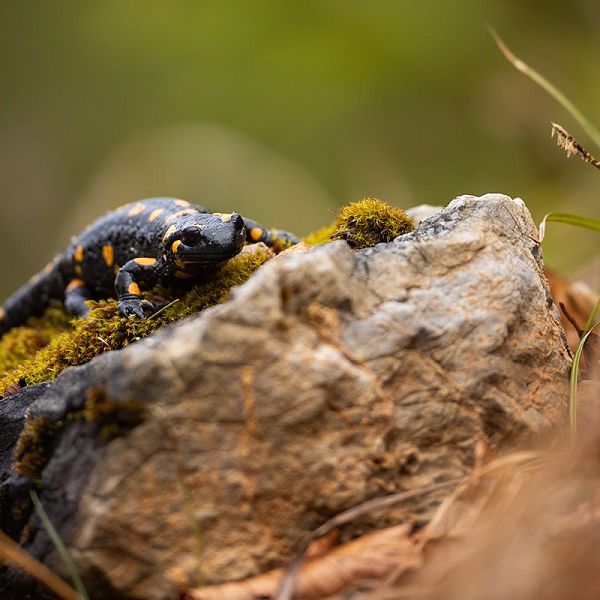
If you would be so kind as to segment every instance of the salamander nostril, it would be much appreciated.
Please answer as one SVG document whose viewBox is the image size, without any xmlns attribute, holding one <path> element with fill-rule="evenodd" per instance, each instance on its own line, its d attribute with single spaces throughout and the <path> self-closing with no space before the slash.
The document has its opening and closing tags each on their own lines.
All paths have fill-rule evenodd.
<svg viewBox="0 0 600 600">
<path fill-rule="evenodd" d="M 234 213 L 233 213 L 231 217 L 231 221 L 233 224 L 236 231 L 241 231 L 244 227 L 244 223 L 243 219 L 240 214 Z"/>
</svg>

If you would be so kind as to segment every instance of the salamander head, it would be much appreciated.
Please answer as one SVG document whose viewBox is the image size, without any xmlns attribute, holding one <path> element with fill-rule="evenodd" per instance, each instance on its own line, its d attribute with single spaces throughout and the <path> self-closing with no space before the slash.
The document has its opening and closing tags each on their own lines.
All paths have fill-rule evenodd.
<svg viewBox="0 0 600 600">
<path fill-rule="evenodd" d="M 171 256 L 176 263 L 182 265 L 190 264 L 195 265 L 215 265 L 226 261 L 240 253 L 245 241 L 246 235 L 243 218 L 237 213 L 227 214 L 214 213 L 210 214 L 198 214 L 188 215 L 174 222 L 164 235 L 163 242 L 166 254 Z"/>
</svg>

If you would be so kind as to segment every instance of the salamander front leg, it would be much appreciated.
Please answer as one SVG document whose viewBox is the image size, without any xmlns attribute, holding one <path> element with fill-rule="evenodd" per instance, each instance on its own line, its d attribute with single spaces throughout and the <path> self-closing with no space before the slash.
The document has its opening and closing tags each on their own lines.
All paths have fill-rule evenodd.
<svg viewBox="0 0 600 600">
<path fill-rule="evenodd" d="M 89 308 L 85 302 L 91 298 L 91 295 L 83 280 L 75 278 L 70 281 L 65 290 L 65 296 L 64 303 L 65 307 L 69 313 L 75 316 L 86 318 L 89 312 Z"/>
<path fill-rule="evenodd" d="M 157 260 L 153 258 L 137 258 L 127 262 L 124 266 L 120 268 L 115 281 L 115 287 L 118 303 L 118 311 L 120 316 L 127 317 L 135 316 L 141 319 L 145 319 L 145 311 L 150 312 L 156 312 L 156 305 L 149 301 L 142 299 L 139 285 L 140 281 L 150 285 L 156 281 L 156 270 Z"/>
<path fill-rule="evenodd" d="M 290 232 L 276 229 L 267 229 L 255 221 L 244 217 L 244 222 L 246 230 L 246 240 L 250 243 L 264 242 L 268 247 L 278 246 L 289 247 L 300 242 L 299 238 Z"/>
</svg>

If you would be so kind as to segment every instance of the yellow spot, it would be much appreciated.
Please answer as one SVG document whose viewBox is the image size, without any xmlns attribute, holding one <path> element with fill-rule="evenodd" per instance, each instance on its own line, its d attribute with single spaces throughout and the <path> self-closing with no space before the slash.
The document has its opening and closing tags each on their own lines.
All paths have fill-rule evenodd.
<svg viewBox="0 0 600 600">
<path fill-rule="evenodd" d="M 166 239 L 169 235 L 177 230 L 177 226 L 173 225 L 170 225 L 168 229 L 166 231 L 163 237 L 163 241 L 164 243 Z"/>
<path fill-rule="evenodd" d="M 164 212 L 164 208 L 158 208 L 160 209 L 156 209 L 153 211 L 152 212 L 148 218 L 149 221 L 151 222 L 158 218 L 160 215 L 160 214 Z"/>
<path fill-rule="evenodd" d="M 132 282 L 128 287 L 128 293 L 136 295 L 140 295 L 140 289 L 137 283 L 136 282 Z"/>
<path fill-rule="evenodd" d="M 172 245 L 172 251 L 175 255 L 177 252 L 177 250 L 180 244 L 182 243 L 181 240 L 175 240 Z"/>
<path fill-rule="evenodd" d="M 174 201 L 176 205 L 181 206 L 189 206 L 190 204 L 188 201 L 180 199 L 177 199 Z"/>
<path fill-rule="evenodd" d="M 145 210 L 146 206 L 145 205 L 141 203 L 137 203 L 128 211 L 127 215 L 130 216 L 134 216 L 139 214 Z"/>
<path fill-rule="evenodd" d="M 76 265 L 74 269 L 75 272 L 77 276 L 82 276 L 83 273 L 82 268 L 80 265 Z"/>
<path fill-rule="evenodd" d="M 43 270 L 45 273 L 49 273 L 53 270 L 54 266 L 54 262 L 50 262 L 45 266 Z"/>
<path fill-rule="evenodd" d="M 76 249 L 73 255 L 74 260 L 77 262 L 81 263 L 83 260 L 84 254 L 84 250 L 83 246 L 79 245 Z"/>
<path fill-rule="evenodd" d="M 102 254 L 105 262 L 108 267 L 112 266 L 114 261 L 114 256 L 113 249 L 112 245 L 108 244 L 109 245 L 104 245 L 102 248 Z"/>
<path fill-rule="evenodd" d="M 84 286 L 84 282 L 80 279 L 76 278 L 70 281 L 66 288 L 67 293 L 68 292 L 80 287 Z"/>
<path fill-rule="evenodd" d="M 4 320 L 6 316 L 6 311 L 2 308 L 0 306 L 0 321 Z"/>
<path fill-rule="evenodd" d="M 223 223 L 224 222 L 229 222 L 233 216 L 232 213 L 227 214 L 223 213 L 213 213 L 214 215 L 219 216 Z"/>
<path fill-rule="evenodd" d="M 250 234 L 251 239 L 255 241 L 259 241 L 263 235 L 263 230 L 260 228 L 255 228 L 251 229 Z"/>
<path fill-rule="evenodd" d="M 136 264 L 143 266 L 152 266 L 156 264 L 157 260 L 154 258 L 148 258 L 143 257 L 139 258 L 135 258 L 134 260 Z"/>
<path fill-rule="evenodd" d="M 29 281 L 32 283 L 34 283 L 38 282 L 40 278 L 40 274 L 39 273 L 32 276 Z"/>
<path fill-rule="evenodd" d="M 182 216 L 193 214 L 197 214 L 198 212 L 196 209 L 192 208 L 188 208 L 176 212 L 168 216 L 166 219 L 167 222 L 170 222 Z"/>
<path fill-rule="evenodd" d="M 176 271 L 175 273 L 175 277 L 181 279 L 187 279 L 192 278 L 195 276 L 192 274 L 188 273 L 184 271 Z"/>
</svg>

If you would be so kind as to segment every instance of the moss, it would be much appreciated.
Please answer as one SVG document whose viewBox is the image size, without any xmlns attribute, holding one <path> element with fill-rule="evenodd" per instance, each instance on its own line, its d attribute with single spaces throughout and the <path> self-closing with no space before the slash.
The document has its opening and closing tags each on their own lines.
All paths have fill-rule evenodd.
<svg viewBox="0 0 600 600">
<path fill-rule="evenodd" d="M 320 245 L 331 241 L 331 237 L 338 229 L 335 221 L 333 224 L 329 225 L 307 235 L 303 240 L 307 245 L 313 246 Z"/>
<path fill-rule="evenodd" d="M 194 286 L 175 303 L 167 307 L 154 317 L 146 320 L 128 319 L 117 316 L 117 304 L 113 299 L 90 303 L 90 319 L 71 319 L 61 307 L 50 307 L 42 318 L 29 320 L 26 326 L 12 329 L 0 339 L 0 394 L 22 379 L 28 385 L 54 379 L 65 367 L 81 364 L 106 351 L 120 349 L 139 339 L 147 336 L 166 324 L 181 319 L 226 300 L 232 287 L 244 283 L 257 268 L 272 256 L 272 252 L 263 246 L 253 246 L 237 257 L 228 261 L 214 278 Z M 311 245 L 321 244 L 333 239 L 345 239 L 354 249 L 362 248 L 389 241 L 414 229 L 413 220 L 400 209 L 373 198 L 367 198 L 342 208 L 333 224 L 306 237 L 304 241 Z M 167 290 L 157 289 L 144 296 L 164 304 L 172 294 Z M 282 250 L 287 244 L 282 240 L 282 246 L 274 250 Z"/>
<path fill-rule="evenodd" d="M 62 308 L 56 307 L 51 307 L 46 312 L 43 318 L 30 318 L 26 327 L 15 328 L 6 333 L 0 340 L 0 376 L 13 369 L 25 360 L 29 358 L 49 343 L 51 339 L 63 332 L 70 329 L 70 322 L 72 318 L 68 316 Z"/>
<path fill-rule="evenodd" d="M 407 233 L 415 229 L 414 220 L 402 210 L 378 199 L 372 198 L 366 198 L 343 207 L 339 212 L 335 222 L 331 225 L 315 232 L 304 239 L 305 243 L 312 245 L 322 244 L 331 239 L 345 239 L 352 248 L 357 249 L 369 247 L 382 242 L 389 242 L 400 235 Z"/>
<path fill-rule="evenodd" d="M 100 387 L 87 389 L 83 415 L 84 421 L 96 423 L 100 428 L 100 434 L 103 439 L 109 440 L 120 435 L 123 431 L 131 428 L 143 421 L 145 409 L 144 405 L 141 401 L 132 399 L 122 400 L 115 400 L 108 397 L 104 388 Z"/>
<path fill-rule="evenodd" d="M 27 421 L 17 443 L 14 459 L 14 473 L 35 479 L 38 477 L 46 463 L 57 433 L 62 427 L 62 422 L 53 422 L 49 419 L 45 417 L 36 417 Z"/>
<path fill-rule="evenodd" d="M 116 301 L 112 299 L 90 303 L 91 311 L 88 319 L 75 319 L 71 321 L 64 313 L 48 312 L 41 321 L 48 330 L 48 337 L 26 346 L 23 340 L 34 336 L 32 327 L 16 328 L 7 333 L 10 341 L 0 341 L 0 363 L 3 359 L 7 365 L 16 364 L 15 368 L 5 372 L 0 380 L 0 393 L 21 379 L 28 385 L 54 379 L 65 367 L 81 364 L 106 351 L 120 349 L 139 339 L 147 336 L 166 324 L 179 320 L 223 301 L 227 298 L 232 287 L 244 283 L 257 268 L 273 255 L 265 246 L 257 246 L 228 261 L 213 279 L 196 285 L 183 295 L 179 301 L 167 307 L 154 317 L 146 320 L 128 319 L 118 316 Z M 20 339 L 22 347 L 18 358 L 10 359 L 11 347 Z M 147 298 L 164 298 L 165 290 L 154 290 Z"/>
</svg>

